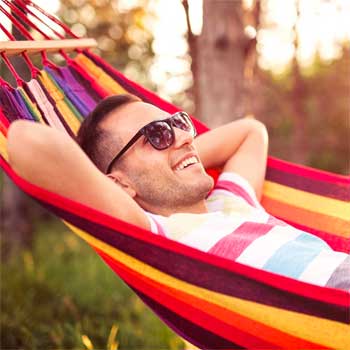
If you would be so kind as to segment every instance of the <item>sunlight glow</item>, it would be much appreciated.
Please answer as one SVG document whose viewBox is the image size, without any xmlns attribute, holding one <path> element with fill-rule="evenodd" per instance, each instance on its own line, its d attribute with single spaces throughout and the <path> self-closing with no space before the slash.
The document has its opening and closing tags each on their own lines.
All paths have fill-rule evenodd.
<svg viewBox="0 0 350 350">
<path fill-rule="evenodd" d="M 186 15 L 180 0 L 175 0 L 167 1 L 161 0 L 153 0 L 157 20 L 153 25 L 153 30 L 154 40 L 152 46 L 156 56 L 149 72 L 151 80 L 158 85 L 160 89 L 158 92 L 162 97 L 168 99 L 179 92 L 183 91 L 192 84 L 192 78 L 190 68 L 190 57 L 188 56 L 187 29 Z"/>
<path fill-rule="evenodd" d="M 295 51 L 294 46 L 297 46 L 296 56 L 298 61 L 302 66 L 306 67 L 312 64 L 317 54 L 323 60 L 332 60 L 340 56 L 341 52 L 341 45 L 350 41 L 350 1 L 346 0 L 335 0 L 331 2 L 327 2 L 318 0 L 299 0 L 299 17 L 297 17 L 297 0 L 284 0 L 283 3 L 277 0 L 263 0 L 262 5 L 262 10 L 265 14 L 266 20 L 263 24 L 263 28 L 258 32 L 258 40 L 259 64 L 262 68 L 272 70 L 276 72 L 282 72 L 291 61 Z"/>
<path fill-rule="evenodd" d="M 189 6 L 189 17 L 191 30 L 194 35 L 200 35 L 202 30 L 203 22 L 203 0 L 188 0 Z"/>
<path fill-rule="evenodd" d="M 7 30 L 11 31 L 12 28 L 10 20 L 4 15 L 5 14 L 0 13 L 0 21 L 4 26 Z M 7 41 L 8 39 L 8 38 L 1 30 L 0 32 L 0 41 Z"/>
</svg>

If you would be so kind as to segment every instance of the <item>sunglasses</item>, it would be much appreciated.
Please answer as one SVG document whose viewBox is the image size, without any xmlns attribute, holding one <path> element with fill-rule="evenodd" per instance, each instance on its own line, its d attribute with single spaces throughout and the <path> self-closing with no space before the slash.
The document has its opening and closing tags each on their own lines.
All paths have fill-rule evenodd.
<svg viewBox="0 0 350 350">
<path fill-rule="evenodd" d="M 158 150 L 163 150 L 170 147 L 174 143 L 175 139 L 175 133 L 173 127 L 177 128 L 190 133 L 192 137 L 196 137 L 197 133 L 196 129 L 187 113 L 182 111 L 174 114 L 168 118 L 163 120 L 157 120 L 153 121 L 141 128 L 113 159 L 109 164 L 107 168 L 107 174 L 110 173 L 114 164 L 141 136 L 144 136 L 153 147 Z"/>
</svg>

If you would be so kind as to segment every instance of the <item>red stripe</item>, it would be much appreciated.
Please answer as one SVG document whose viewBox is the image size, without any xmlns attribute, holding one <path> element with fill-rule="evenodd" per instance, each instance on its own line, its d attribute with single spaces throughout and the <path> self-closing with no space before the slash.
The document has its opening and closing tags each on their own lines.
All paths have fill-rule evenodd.
<svg viewBox="0 0 350 350">
<path fill-rule="evenodd" d="M 246 222 L 241 225 L 233 232 L 223 238 L 214 245 L 208 252 L 224 258 L 232 260 L 236 260 L 249 245 L 256 239 L 264 235 L 270 231 L 274 226 L 269 224 L 250 222 Z"/>
<path fill-rule="evenodd" d="M 2 122 L 0 118 L 0 131 L 6 138 L 7 134 L 7 129 L 3 123 Z"/>
<path fill-rule="evenodd" d="M 276 168 L 286 172 L 287 173 L 295 174 L 307 177 L 321 181 L 336 183 L 341 183 L 350 184 L 350 177 L 348 174 L 347 176 L 339 174 L 335 174 L 327 171 L 316 169 L 310 167 L 292 163 L 269 156 L 267 165 L 272 168 Z"/>
<path fill-rule="evenodd" d="M 0 165 L 18 186 L 27 193 L 45 202 L 68 211 L 77 216 L 93 222 L 101 223 L 105 226 L 119 231 L 146 242 L 161 247 L 206 263 L 244 276 L 266 284 L 270 286 L 316 300 L 331 303 L 335 305 L 349 306 L 349 293 L 344 291 L 321 287 L 251 267 L 210 254 L 205 253 L 193 248 L 152 233 L 136 226 L 120 220 L 77 202 L 46 190 L 30 183 L 17 175 L 0 154 Z"/>
<path fill-rule="evenodd" d="M 10 123 L 4 114 L 2 108 L 1 110 L 1 105 L 0 107 L 0 120 L 3 125 L 7 128 L 10 126 Z"/>
<path fill-rule="evenodd" d="M 248 317 L 242 316 L 231 310 L 212 304 L 216 308 L 222 313 L 226 313 L 228 318 L 236 321 L 234 327 L 231 322 L 227 323 L 205 312 L 197 305 L 195 301 L 189 303 L 185 301 L 187 299 L 192 300 L 198 298 L 195 296 L 186 295 L 186 291 L 181 291 L 165 285 L 160 282 L 152 280 L 148 277 L 142 276 L 137 272 L 132 270 L 96 248 L 95 249 L 112 269 L 118 273 L 127 283 L 169 309 L 190 321 L 220 336 L 246 347 L 250 349 L 265 348 L 263 349 L 286 348 L 298 348 L 319 349 L 320 345 L 310 342 L 276 329 L 271 326 L 265 325 Z M 266 334 L 266 332 L 273 334 L 273 344 L 259 337 L 259 334 Z M 241 323 L 247 324 L 251 324 L 251 334 L 239 328 Z M 211 301 L 206 301 L 198 300 L 198 304 L 203 303 L 211 304 Z M 176 298 L 179 293 L 180 298 Z"/>
<path fill-rule="evenodd" d="M 254 207 L 258 207 L 257 206 L 254 201 L 250 195 L 244 188 L 237 184 L 230 181 L 220 180 L 219 180 L 216 185 L 214 189 L 214 190 L 219 189 L 228 191 L 242 198 L 249 204 Z"/>
</svg>

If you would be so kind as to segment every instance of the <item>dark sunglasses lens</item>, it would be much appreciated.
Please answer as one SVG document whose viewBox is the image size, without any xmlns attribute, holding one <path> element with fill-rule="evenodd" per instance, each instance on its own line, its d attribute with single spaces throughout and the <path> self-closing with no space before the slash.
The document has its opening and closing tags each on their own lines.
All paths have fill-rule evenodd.
<svg viewBox="0 0 350 350">
<path fill-rule="evenodd" d="M 174 140 L 174 136 L 171 127 L 165 122 L 159 121 L 161 122 L 155 122 L 148 125 L 146 131 L 146 135 L 149 141 L 155 148 L 160 150 L 165 148 L 170 147 Z"/>
<path fill-rule="evenodd" d="M 191 121 L 187 115 L 183 113 L 179 113 L 179 114 L 174 115 L 172 119 L 173 126 L 190 133 L 194 136 L 195 136 L 195 130 L 193 125 Z"/>
</svg>

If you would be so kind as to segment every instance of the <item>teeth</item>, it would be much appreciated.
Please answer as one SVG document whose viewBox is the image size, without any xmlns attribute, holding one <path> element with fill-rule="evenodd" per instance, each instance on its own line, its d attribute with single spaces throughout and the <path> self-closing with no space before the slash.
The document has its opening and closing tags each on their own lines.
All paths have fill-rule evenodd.
<svg viewBox="0 0 350 350">
<path fill-rule="evenodd" d="M 196 157 L 194 156 L 191 157 L 184 160 L 179 164 L 176 166 L 175 170 L 179 171 L 180 170 L 184 169 L 187 166 L 191 164 L 199 163 L 198 162 L 198 161 Z"/>
</svg>

